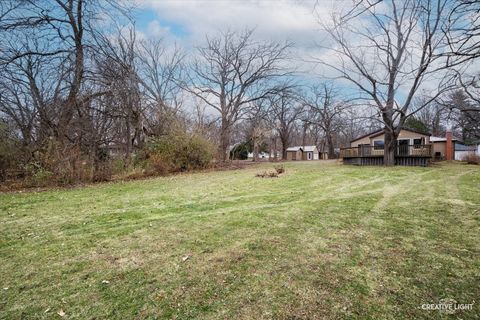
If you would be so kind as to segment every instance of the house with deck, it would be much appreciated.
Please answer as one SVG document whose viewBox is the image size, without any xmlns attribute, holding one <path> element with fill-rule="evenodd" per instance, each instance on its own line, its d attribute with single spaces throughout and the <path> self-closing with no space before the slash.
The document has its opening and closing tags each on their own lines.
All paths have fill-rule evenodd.
<svg viewBox="0 0 480 320">
<path fill-rule="evenodd" d="M 395 165 L 427 166 L 431 160 L 433 155 L 433 146 L 430 141 L 430 134 L 425 133 L 410 129 L 402 129 L 399 134 L 395 151 Z M 369 165 L 383 165 L 385 133 L 383 129 L 380 129 L 352 140 L 349 148 L 340 148 L 340 158 L 342 158 L 344 164 Z"/>
</svg>

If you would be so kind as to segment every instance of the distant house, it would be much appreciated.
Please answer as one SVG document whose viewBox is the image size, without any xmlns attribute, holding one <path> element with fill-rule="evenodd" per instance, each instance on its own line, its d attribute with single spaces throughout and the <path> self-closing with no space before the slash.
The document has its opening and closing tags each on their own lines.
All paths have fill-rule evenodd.
<svg viewBox="0 0 480 320">
<path fill-rule="evenodd" d="M 319 154 L 318 150 L 316 146 L 295 146 L 293 147 L 289 147 L 286 151 L 287 155 L 287 159 L 285 159 L 291 161 L 294 160 L 318 160 L 319 158 Z"/>
<path fill-rule="evenodd" d="M 445 137 L 436 137 L 432 136 L 431 141 L 434 146 L 434 156 L 435 160 L 457 160 L 461 161 L 470 154 L 480 154 L 479 146 L 470 146 L 464 145 L 461 140 L 453 136 L 451 132 L 447 132 Z"/>
<path fill-rule="evenodd" d="M 433 154 L 433 146 L 430 142 L 430 135 L 419 131 L 408 129 L 402 129 L 399 134 L 395 151 L 395 164 L 400 165 L 417 165 L 424 166 L 428 165 Z M 350 147 L 340 149 L 340 156 L 345 164 L 370 165 L 383 165 L 385 132 L 381 129 L 362 136 L 355 139 L 350 142 Z"/>
<path fill-rule="evenodd" d="M 263 152 L 263 151 L 258 153 L 258 158 L 261 159 L 268 159 L 271 157 L 269 156 L 273 157 L 273 154 L 271 155 L 267 152 Z M 248 153 L 248 158 L 251 159 L 253 159 L 254 155 L 253 151 Z"/>
<path fill-rule="evenodd" d="M 275 152 L 273 151 L 270 152 L 270 153 L 262 151 L 258 153 L 258 159 L 263 160 L 271 160 L 275 159 Z M 249 152 L 248 155 L 248 159 L 253 160 L 254 157 L 254 153 L 253 152 Z M 276 150 L 276 159 L 281 159 L 281 152 Z"/>
<path fill-rule="evenodd" d="M 454 160 L 462 161 L 466 160 L 467 156 L 476 154 L 480 154 L 480 145 L 474 146 L 476 145 L 468 146 L 458 142 L 454 144 Z"/>
</svg>

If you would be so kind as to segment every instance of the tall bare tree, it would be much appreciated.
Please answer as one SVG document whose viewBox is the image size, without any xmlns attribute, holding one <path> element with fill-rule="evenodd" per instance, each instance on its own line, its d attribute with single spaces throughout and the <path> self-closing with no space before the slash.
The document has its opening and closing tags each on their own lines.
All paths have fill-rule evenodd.
<svg viewBox="0 0 480 320">
<path fill-rule="evenodd" d="M 136 34 L 134 30 L 130 29 L 127 35 L 119 32 L 116 38 L 104 37 L 101 45 L 100 45 L 102 53 L 97 60 L 98 69 L 103 77 L 106 84 L 106 88 L 110 95 L 110 103 L 116 105 L 116 116 L 122 119 L 121 133 L 118 137 L 117 142 L 125 147 L 125 157 L 127 165 L 135 146 L 141 147 L 144 141 L 143 121 L 144 117 L 143 107 L 141 104 L 140 84 L 136 56 Z"/>
<path fill-rule="evenodd" d="M 444 2 L 448 9 L 448 21 L 446 26 L 443 30 L 449 47 L 440 54 L 449 57 L 449 64 L 460 65 L 468 61 L 480 58 L 480 2 L 475 0 L 452 0 Z"/>
<path fill-rule="evenodd" d="M 81 92 L 87 72 L 86 68 L 87 52 L 92 47 L 92 36 L 96 29 L 95 22 L 101 12 L 105 13 L 113 8 L 121 9 L 122 5 L 109 0 L 104 1 L 66 0 L 43 1 L 26 0 L 13 2 L 13 6 L 2 5 L 0 25 L 1 40 L 0 65 L 8 67 L 12 65 L 21 66 L 20 70 L 27 68 L 29 63 L 39 63 L 44 76 L 50 72 L 48 82 L 56 81 L 54 99 L 49 99 L 48 104 L 55 109 L 55 117 L 48 120 L 52 134 L 63 146 L 77 141 L 78 135 L 72 130 L 71 125 L 79 110 L 85 106 L 84 102 L 88 101 L 92 98 L 90 94 L 98 95 L 98 92 Z M 32 84 L 39 74 L 37 73 L 23 76 Z M 39 98 L 34 85 L 31 90 L 38 104 Z"/>
<path fill-rule="evenodd" d="M 392 0 L 380 2 L 361 1 L 346 14 L 334 14 L 330 25 L 323 25 L 333 41 L 331 49 L 339 59 L 334 62 L 322 60 L 321 63 L 337 73 L 339 77 L 347 80 L 354 85 L 363 100 L 377 108 L 385 131 L 385 146 L 384 165 L 393 165 L 398 135 L 406 120 L 412 113 L 411 108 L 412 102 L 422 87 L 429 86 L 430 97 L 424 101 L 424 106 L 418 106 L 413 112 L 418 112 L 422 107 L 429 104 L 442 94 L 453 87 L 450 83 L 451 78 L 446 75 L 447 68 L 460 65 L 471 59 L 447 55 L 450 45 L 447 36 L 454 27 L 448 18 L 455 6 L 456 1 L 446 0 L 409 0 L 401 1 Z"/>
<path fill-rule="evenodd" d="M 282 158 L 286 159 L 287 154 L 286 150 L 291 142 L 293 132 L 297 121 L 305 110 L 305 105 L 301 100 L 296 92 L 292 88 L 288 88 L 282 90 L 276 94 L 269 97 L 270 103 L 268 115 L 271 124 L 278 133 L 279 138 L 282 144 Z"/>
<path fill-rule="evenodd" d="M 182 72 L 185 55 L 176 44 L 169 48 L 163 39 L 150 39 L 140 41 L 136 49 L 138 60 L 138 80 L 142 88 L 145 106 L 145 120 L 150 134 L 157 135 L 163 134 L 172 129 L 171 127 L 175 126 L 181 112 L 183 104 L 184 92 L 179 84 L 183 78 Z"/>
<path fill-rule="evenodd" d="M 253 39 L 253 30 L 248 30 L 242 33 L 226 31 L 212 38 L 207 37 L 206 46 L 198 48 L 199 58 L 192 64 L 190 80 L 183 86 L 219 113 L 221 122 L 219 150 L 219 158 L 225 161 L 228 157 L 228 150 L 232 128 L 238 120 L 244 117 L 252 103 L 269 95 L 276 91 L 275 80 L 288 74 L 282 65 L 286 58 L 287 49 L 291 46 L 287 43 L 283 44 L 272 42 L 258 42 Z"/>
<path fill-rule="evenodd" d="M 334 138 L 336 133 L 341 131 L 343 124 L 341 116 L 347 106 L 336 98 L 337 94 L 333 85 L 323 84 L 321 85 L 313 86 L 310 90 L 310 94 L 306 95 L 305 100 L 308 107 L 313 111 L 310 120 L 311 123 L 320 127 L 324 133 L 324 136 L 326 141 L 329 159 L 333 159 L 335 156 L 334 148 L 335 148 Z"/>
<path fill-rule="evenodd" d="M 442 102 L 445 110 L 447 122 L 463 141 L 467 143 L 476 143 L 480 138 L 480 104 L 474 100 L 470 99 L 463 89 L 459 89 L 449 94 Z"/>
<path fill-rule="evenodd" d="M 434 102 L 421 109 L 416 115 L 419 120 L 426 125 L 430 133 L 435 136 L 440 136 L 444 134 L 444 130 L 442 126 L 442 120 L 444 112 L 444 107 L 436 102 Z"/>
<path fill-rule="evenodd" d="M 260 99 L 254 102 L 253 102 L 247 116 L 247 120 L 249 125 L 248 132 L 249 130 L 249 136 L 251 137 L 253 146 L 253 161 L 258 161 L 259 159 L 260 143 L 269 136 L 269 134 L 271 131 L 270 126 L 267 125 L 267 114 L 269 110 L 268 107 L 268 99 Z"/>
</svg>

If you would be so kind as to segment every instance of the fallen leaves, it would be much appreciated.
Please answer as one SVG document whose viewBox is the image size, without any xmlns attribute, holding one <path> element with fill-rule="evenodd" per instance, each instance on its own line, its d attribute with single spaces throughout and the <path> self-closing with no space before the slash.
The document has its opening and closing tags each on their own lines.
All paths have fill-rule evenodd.
<svg viewBox="0 0 480 320">
<path fill-rule="evenodd" d="M 276 178 L 280 175 L 275 171 L 266 171 L 258 173 L 254 176 L 258 177 L 263 178 Z"/>
</svg>

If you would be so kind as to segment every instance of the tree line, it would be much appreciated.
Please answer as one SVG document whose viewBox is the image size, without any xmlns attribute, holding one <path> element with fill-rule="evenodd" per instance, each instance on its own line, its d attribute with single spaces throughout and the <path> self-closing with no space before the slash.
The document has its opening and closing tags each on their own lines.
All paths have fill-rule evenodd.
<svg viewBox="0 0 480 320">
<path fill-rule="evenodd" d="M 247 143 L 257 161 L 260 151 L 267 151 L 274 159 L 285 157 L 288 146 L 314 144 L 334 158 L 339 147 L 348 145 L 349 140 L 372 129 L 385 128 L 386 165 L 393 163 L 393 151 L 400 128 L 423 124 L 428 130 L 440 133 L 448 125 L 453 125 L 465 139 L 474 142 L 479 139 L 479 94 L 478 75 L 467 72 L 480 55 L 478 15 L 480 4 L 469 0 L 392 1 L 384 2 L 356 1 L 346 10 L 333 14 L 330 22 L 321 25 L 328 37 L 323 49 L 333 55 L 334 59 L 319 58 L 314 63 L 324 68 L 317 77 L 307 79 L 293 67 L 295 43 L 257 40 L 253 30 L 235 31 L 226 30 L 207 35 L 203 44 L 191 52 L 163 40 L 142 38 L 132 25 L 131 8 L 121 2 L 106 0 L 82 0 L 24 1 L 7 0 L 0 3 L 0 176 L 26 176 L 41 173 L 69 181 L 107 179 L 115 171 L 130 170 L 155 159 L 156 169 L 167 161 L 171 167 L 189 168 L 192 161 L 203 167 L 213 155 L 220 163 L 232 158 L 231 150 L 238 143 Z M 348 91 L 340 85 L 350 82 Z M 176 141 L 175 146 L 165 141 Z"/>
</svg>

